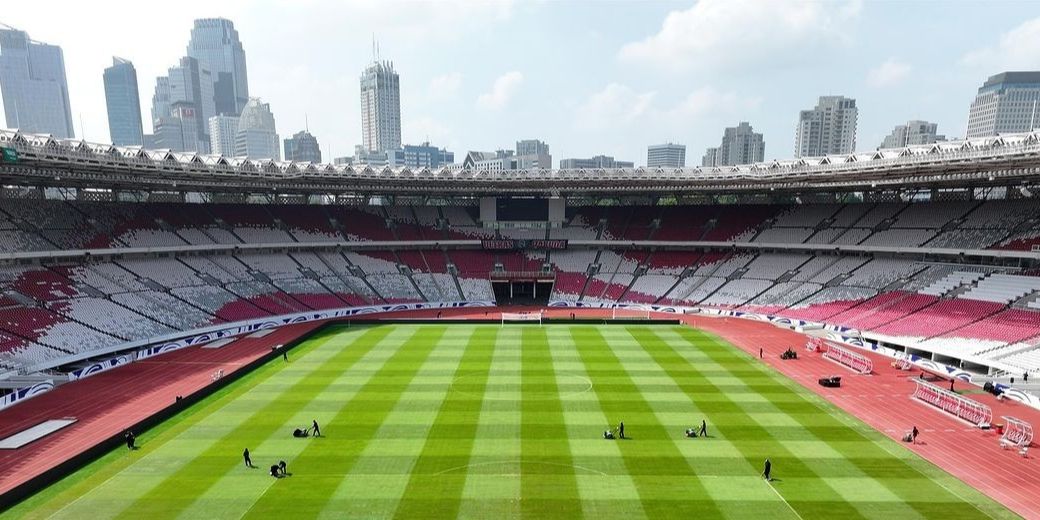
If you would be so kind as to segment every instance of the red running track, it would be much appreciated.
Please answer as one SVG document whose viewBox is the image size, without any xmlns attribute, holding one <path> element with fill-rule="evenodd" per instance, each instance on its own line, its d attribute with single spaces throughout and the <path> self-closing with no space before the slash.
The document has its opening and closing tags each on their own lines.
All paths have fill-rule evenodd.
<svg viewBox="0 0 1040 520">
<path fill-rule="evenodd" d="M 981 430 L 911 397 L 916 385 L 910 379 L 919 375 L 921 370 L 901 371 L 891 366 L 891 359 L 872 353 L 866 353 L 874 362 L 874 372 L 870 375 L 860 375 L 803 348 L 806 340 L 804 335 L 764 323 L 735 318 L 686 317 L 683 322 L 723 337 L 740 348 L 757 357 L 759 347 L 764 349 L 764 362 L 889 437 L 897 441 L 916 424 L 921 432 L 917 443 L 902 445 L 1026 518 L 1040 518 L 1040 467 L 1033 456 L 1021 457 L 1016 450 L 1000 449 L 998 435 L 993 431 Z M 973 393 L 965 396 L 992 407 L 995 423 L 1002 422 L 1000 416 L 1013 416 L 1040 427 L 1040 411 L 1013 401 L 999 401 L 989 393 Z M 819 387 L 817 379 L 831 375 L 842 375 L 842 388 Z M 778 355 L 789 347 L 795 348 L 799 356 L 798 360 L 782 361 Z M 968 383 L 958 383 L 958 388 L 969 388 Z"/>
<path fill-rule="evenodd" d="M 915 424 L 922 431 L 917 444 L 904 446 L 1026 518 L 1040 518 L 1040 466 L 1034 457 L 1023 458 L 1014 451 L 1000 449 L 996 433 L 979 430 L 938 410 L 910 398 L 915 383 L 908 380 L 921 372 L 902 372 L 890 366 L 890 359 L 869 352 L 875 368 L 873 375 L 861 376 L 804 349 L 806 336 L 765 323 L 741 319 L 659 314 L 658 318 L 679 319 L 688 325 L 715 333 L 754 356 L 764 348 L 763 362 L 896 441 Z M 223 368 L 227 374 L 268 353 L 272 345 L 288 342 L 319 327 L 320 322 L 288 326 L 261 338 L 242 338 L 220 349 L 187 348 L 145 361 L 133 363 L 57 389 L 0 412 L 0 439 L 47 419 L 76 416 L 78 423 L 17 450 L 0 450 L 0 463 L 10 469 L 0 475 L 0 494 L 72 457 L 170 405 L 177 395 L 187 395 L 210 384 L 213 371 Z M 363 319 L 388 318 L 500 319 L 499 309 L 446 309 L 365 315 Z M 1040 411 L 1010 401 L 997 401 L 992 395 L 979 393 L 968 396 L 992 407 L 995 419 L 1007 414 L 1040 426 Z M 546 309 L 545 317 L 611 317 L 610 310 Z M 843 387 L 835 390 L 818 386 L 817 378 L 841 374 Z M 797 361 L 781 361 L 778 355 L 791 346 L 800 354 Z M 509 308 L 508 312 L 537 311 L 537 307 Z"/>
<path fill-rule="evenodd" d="M 187 396 L 212 383 L 212 374 L 222 368 L 226 376 L 268 353 L 272 346 L 290 341 L 316 328 L 320 323 L 307 323 L 284 327 L 259 338 L 243 337 L 223 347 L 214 349 L 190 347 L 119 367 L 82 380 L 62 385 L 51 391 L 0 412 L 0 439 L 47 420 L 74 416 L 78 422 L 16 450 L 0 450 L 0 466 L 6 469 L 0 473 L 0 495 L 123 431 L 127 428 L 173 404 L 177 395 Z"/>
</svg>

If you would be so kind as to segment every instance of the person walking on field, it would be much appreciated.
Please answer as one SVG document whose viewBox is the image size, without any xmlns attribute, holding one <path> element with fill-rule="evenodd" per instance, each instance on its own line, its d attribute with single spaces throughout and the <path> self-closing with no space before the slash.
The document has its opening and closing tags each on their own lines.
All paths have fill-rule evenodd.
<svg viewBox="0 0 1040 520">
<path fill-rule="evenodd" d="M 916 439 L 919 433 L 918 429 L 915 424 L 912 429 L 911 432 L 911 439 L 912 443 L 916 444 Z"/>
<path fill-rule="evenodd" d="M 620 440 L 625 438 L 624 429 L 624 424 L 622 420 L 619 424 L 618 428 L 619 436 Z"/>
<path fill-rule="evenodd" d="M 316 420 L 316 419 L 312 421 L 312 428 L 314 432 L 312 435 L 316 437 L 321 436 L 319 426 Z"/>
<path fill-rule="evenodd" d="M 249 450 L 246 448 L 243 453 L 244 462 L 246 467 L 250 468 L 254 467 L 252 463 Z"/>
<path fill-rule="evenodd" d="M 771 481 L 771 463 L 768 457 L 765 461 L 763 475 L 766 481 Z"/>
<path fill-rule="evenodd" d="M 706 420 L 702 420 L 702 422 L 699 434 L 702 438 L 707 436 L 706 424 Z"/>
</svg>

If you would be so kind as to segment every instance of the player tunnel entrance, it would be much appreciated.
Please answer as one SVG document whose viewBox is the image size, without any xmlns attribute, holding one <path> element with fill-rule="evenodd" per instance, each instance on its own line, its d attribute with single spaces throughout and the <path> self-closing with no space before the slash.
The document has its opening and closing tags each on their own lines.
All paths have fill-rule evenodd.
<svg viewBox="0 0 1040 520">
<path fill-rule="evenodd" d="M 498 305 L 548 305 L 554 282 L 552 274 L 540 273 L 492 273 L 491 280 L 494 293 Z"/>
</svg>

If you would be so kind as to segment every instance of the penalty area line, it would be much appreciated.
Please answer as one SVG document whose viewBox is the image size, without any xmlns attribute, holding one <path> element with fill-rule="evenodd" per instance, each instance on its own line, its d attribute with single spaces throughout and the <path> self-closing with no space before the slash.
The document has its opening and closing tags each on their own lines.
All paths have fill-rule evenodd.
<svg viewBox="0 0 1040 520">
<path fill-rule="evenodd" d="M 803 518 L 779 492 L 773 485 L 771 481 L 766 480 L 767 485 L 784 503 L 795 515 L 799 520 L 804 520 Z"/>
</svg>

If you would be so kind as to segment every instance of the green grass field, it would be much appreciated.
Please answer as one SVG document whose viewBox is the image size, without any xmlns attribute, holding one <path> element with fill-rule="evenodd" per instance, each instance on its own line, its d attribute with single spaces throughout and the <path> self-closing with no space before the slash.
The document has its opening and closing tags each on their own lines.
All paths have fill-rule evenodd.
<svg viewBox="0 0 1040 520">
<path fill-rule="evenodd" d="M 781 519 L 838 518 L 905 519 L 928 518 L 1017 518 L 1011 512 L 714 336 L 684 327 L 659 325 L 391 325 L 328 329 L 289 352 L 289 363 L 277 359 L 139 438 L 139 451 L 117 450 L 12 509 L 4 517 L 31 518 L 378 518 L 642 518 L 651 517 Z M 291 439 L 291 429 L 308 425 L 317 418 L 325 438 Z M 708 420 L 710 439 L 684 439 L 683 431 L 704 419 Z M 602 431 L 624 420 L 629 440 L 604 441 Z M 274 480 L 264 468 L 284 459 L 292 476 Z M 774 483 L 760 477 L 765 458 L 773 460 Z M 245 469 L 240 454 L 247 446 L 258 469 Z"/>
</svg>

